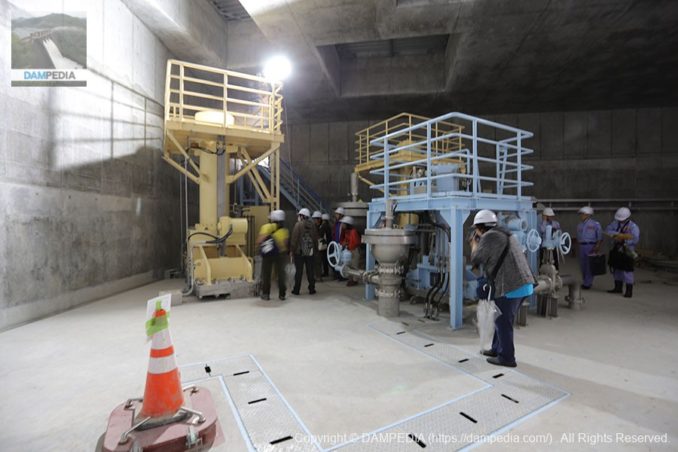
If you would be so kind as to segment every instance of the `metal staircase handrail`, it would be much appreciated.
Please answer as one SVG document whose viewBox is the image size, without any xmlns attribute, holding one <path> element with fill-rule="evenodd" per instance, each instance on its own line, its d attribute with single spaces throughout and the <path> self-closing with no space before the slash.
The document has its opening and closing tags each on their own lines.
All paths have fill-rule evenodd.
<svg viewBox="0 0 678 452">
<path fill-rule="evenodd" d="M 303 182 L 306 190 L 312 197 L 316 199 L 317 204 L 323 205 L 321 196 L 304 182 L 301 176 L 292 168 L 291 163 L 287 161 L 281 157 L 280 159 L 281 167 L 285 166 L 287 170 L 293 174 L 295 178 Z"/>
<path fill-rule="evenodd" d="M 287 161 L 280 167 L 285 169 L 280 172 L 280 182 L 281 192 L 284 192 L 289 201 L 295 205 L 295 208 L 309 207 L 315 210 L 324 210 L 324 204 L 321 199 L 303 180 L 300 175 L 293 170 Z M 260 171 L 268 178 L 270 178 L 270 173 L 269 169 L 263 166 L 259 166 Z"/>
</svg>

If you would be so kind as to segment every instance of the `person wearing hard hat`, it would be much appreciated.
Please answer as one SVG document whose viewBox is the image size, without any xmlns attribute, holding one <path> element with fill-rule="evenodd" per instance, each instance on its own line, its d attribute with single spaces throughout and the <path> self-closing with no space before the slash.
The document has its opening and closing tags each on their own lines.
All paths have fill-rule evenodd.
<svg viewBox="0 0 678 452">
<path fill-rule="evenodd" d="M 329 222 L 330 218 L 329 214 L 323 213 L 321 216 L 319 227 L 319 252 L 322 272 L 320 276 L 325 277 L 329 276 L 329 264 L 327 258 L 327 249 L 328 245 L 332 240 L 332 228 Z"/>
<path fill-rule="evenodd" d="M 545 208 L 542 213 L 543 220 L 540 226 L 540 232 L 543 238 L 546 231 L 546 227 L 550 225 L 553 231 L 561 230 L 560 224 L 555 218 L 556 215 L 554 210 L 551 208 Z"/>
<path fill-rule="evenodd" d="M 270 213 L 270 222 L 262 226 L 260 229 L 257 243 L 262 260 L 262 285 L 261 298 L 264 300 L 270 300 L 271 279 L 273 267 L 276 271 L 278 280 L 279 300 L 285 300 L 286 294 L 286 274 L 285 269 L 289 238 L 289 231 L 284 227 L 285 215 L 284 211 L 280 210 L 275 210 Z"/>
<path fill-rule="evenodd" d="M 489 210 L 480 210 L 475 216 L 473 222 L 475 229 L 469 240 L 471 248 L 471 264 L 475 267 L 481 266 L 497 307 L 502 313 L 495 321 L 496 328 L 491 350 L 484 350 L 483 353 L 491 364 L 509 367 L 516 367 L 515 350 L 513 339 L 513 322 L 520 306 L 524 299 L 533 294 L 533 289 L 536 282 L 520 243 L 507 228 L 497 225 L 497 217 L 495 213 Z"/>
<path fill-rule="evenodd" d="M 345 215 L 345 211 L 343 207 L 338 207 L 334 212 L 335 218 L 335 222 L 333 227 L 333 231 L 332 240 L 338 244 L 340 244 L 343 238 L 344 225 L 341 221 Z M 335 272 L 335 279 L 342 281 L 346 280 L 339 273 Z"/>
<path fill-rule="evenodd" d="M 614 284 L 614 288 L 608 291 L 608 293 L 623 293 L 624 282 L 626 285 L 626 289 L 623 296 L 630 299 L 633 295 L 634 277 L 634 263 L 636 255 L 635 248 L 639 242 L 640 234 L 640 229 L 631 219 L 631 211 L 626 207 L 622 207 L 617 210 L 614 217 L 614 221 L 608 225 L 605 231 L 613 240 L 613 245 L 609 257 L 609 265 L 613 270 Z"/>
<path fill-rule="evenodd" d="M 539 228 L 540 233 L 542 240 L 547 240 L 546 234 L 547 226 L 551 226 L 552 234 L 561 229 L 560 223 L 555 219 L 555 211 L 551 208 L 545 208 L 542 213 L 543 220 Z M 557 252 L 554 250 L 547 250 L 553 253 L 552 255 L 554 264 L 557 270 L 559 268 L 559 261 Z M 546 250 L 542 249 L 540 252 L 540 260 Z"/>
<path fill-rule="evenodd" d="M 602 243 L 602 228 L 599 222 L 592 218 L 594 211 L 590 206 L 583 206 L 578 212 L 581 220 L 577 227 L 577 239 L 579 247 L 579 252 L 578 256 L 583 279 L 582 288 L 586 290 L 591 289 L 594 277 L 591 266 L 590 256 L 598 254 Z"/>
<path fill-rule="evenodd" d="M 314 270 L 315 262 L 315 258 L 318 252 L 318 234 L 316 226 L 310 219 L 311 214 L 308 208 L 302 208 L 298 213 L 298 220 L 293 229 L 290 244 L 290 253 L 293 258 L 295 267 L 295 280 L 292 294 L 299 295 L 304 268 L 305 266 L 307 277 L 309 294 L 315 294 L 315 275 Z"/>
<path fill-rule="evenodd" d="M 344 216 L 341 220 L 344 226 L 344 232 L 341 244 L 343 246 L 351 252 L 351 267 L 358 270 L 360 263 L 360 248 L 361 240 L 360 235 L 355 228 L 353 216 Z M 358 284 L 358 280 L 354 277 L 350 277 L 347 286 L 354 286 Z"/>
</svg>

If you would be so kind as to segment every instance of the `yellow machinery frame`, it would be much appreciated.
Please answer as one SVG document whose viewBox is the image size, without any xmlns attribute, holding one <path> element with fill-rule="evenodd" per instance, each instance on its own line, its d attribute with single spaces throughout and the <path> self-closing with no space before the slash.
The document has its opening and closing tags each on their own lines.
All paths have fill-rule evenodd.
<svg viewBox="0 0 678 452">
<path fill-rule="evenodd" d="M 248 245 L 248 219 L 229 217 L 230 186 L 243 176 L 249 178 L 263 202 L 272 210 L 279 208 L 280 200 L 279 180 L 280 176 L 279 149 L 284 140 L 283 128 L 282 83 L 260 77 L 176 60 L 167 60 L 165 95 L 163 159 L 193 182 L 199 186 L 199 223 L 188 231 L 187 250 L 188 269 L 193 285 L 205 287 L 235 280 L 251 282 L 253 277 L 253 262 L 243 249 Z M 258 164 L 268 164 L 271 176 L 269 185 L 265 183 L 257 169 Z M 224 216 L 218 217 L 217 193 L 223 189 L 226 209 Z M 225 168 L 223 182 L 219 181 L 218 158 L 224 154 Z M 217 295 L 229 291 L 213 287 L 205 293 Z"/>
<path fill-rule="evenodd" d="M 370 171 L 384 167 L 384 159 L 371 159 L 373 155 L 383 152 L 383 148 L 371 145 L 371 141 L 375 139 L 431 119 L 424 116 L 403 112 L 359 131 L 355 135 L 355 158 L 356 164 L 354 170 L 359 180 L 369 186 L 376 184 L 366 176 Z M 431 151 L 433 156 L 445 154 L 462 148 L 462 141 L 461 137 L 446 138 L 438 139 L 433 142 Z M 464 127 L 457 124 L 442 121 L 435 124 L 431 131 L 432 138 L 442 137 L 447 134 L 461 132 Z M 406 150 L 390 155 L 391 164 L 411 162 L 421 159 L 421 153 L 414 150 Z M 426 133 L 424 129 L 419 133 L 409 130 L 406 136 L 398 136 L 397 141 L 390 142 L 393 146 L 425 141 Z M 438 159 L 436 164 L 452 163 L 460 165 L 461 171 L 465 171 L 463 161 L 458 159 Z"/>
</svg>

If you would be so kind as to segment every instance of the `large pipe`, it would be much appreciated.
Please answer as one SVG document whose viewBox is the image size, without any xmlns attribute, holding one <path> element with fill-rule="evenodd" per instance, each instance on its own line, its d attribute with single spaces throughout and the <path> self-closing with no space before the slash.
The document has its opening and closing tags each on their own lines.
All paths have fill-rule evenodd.
<svg viewBox="0 0 678 452">
<path fill-rule="evenodd" d="M 351 186 L 351 196 L 352 202 L 357 202 L 358 200 L 358 174 L 354 172 L 354 173 L 351 174 L 351 178 L 350 182 Z"/>
</svg>

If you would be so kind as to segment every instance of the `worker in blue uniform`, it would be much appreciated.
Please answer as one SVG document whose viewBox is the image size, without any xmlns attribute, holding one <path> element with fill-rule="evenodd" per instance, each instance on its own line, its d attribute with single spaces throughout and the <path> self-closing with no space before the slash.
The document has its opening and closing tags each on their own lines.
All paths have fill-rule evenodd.
<svg viewBox="0 0 678 452">
<path fill-rule="evenodd" d="M 542 213 L 543 219 L 539 227 L 540 235 L 543 241 L 551 238 L 546 238 L 547 226 L 551 226 L 551 234 L 555 234 L 556 232 L 561 230 L 560 224 L 555 218 L 555 211 L 551 208 L 545 208 Z M 559 262 L 557 250 L 546 250 L 542 248 L 540 252 L 540 260 L 543 260 L 543 255 L 545 252 L 552 253 L 553 262 L 556 269 L 559 269 Z"/>
<path fill-rule="evenodd" d="M 614 288 L 607 293 L 622 293 L 624 282 L 626 285 L 626 289 L 624 293 L 624 297 L 631 298 L 633 294 L 634 278 L 634 262 L 637 255 L 635 250 L 640 238 L 640 229 L 631 219 L 631 212 L 627 207 L 622 207 L 616 211 L 614 221 L 608 225 L 605 232 L 612 238 L 613 242 L 612 250 L 610 251 L 609 264 L 613 270 L 614 282 Z"/>
<path fill-rule="evenodd" d="M 602 242 L 602 228 L 599 222 L 592 218 L 594 211 L 590 206 L 585 206 L 578 210 L 581 222 L 577 225 L 577 239 L 579 247 L 579 252 L 578 256 L 583 279 L 582 288 L 587 290 L 591 288 L 593 283 L 593 275 L 589 256 L 599 253 Z"/>
</svg>

